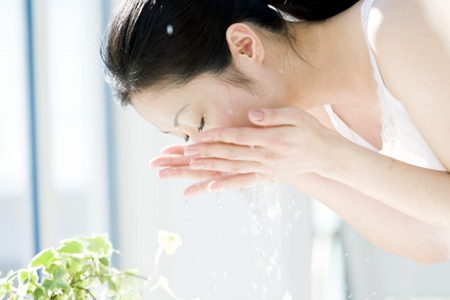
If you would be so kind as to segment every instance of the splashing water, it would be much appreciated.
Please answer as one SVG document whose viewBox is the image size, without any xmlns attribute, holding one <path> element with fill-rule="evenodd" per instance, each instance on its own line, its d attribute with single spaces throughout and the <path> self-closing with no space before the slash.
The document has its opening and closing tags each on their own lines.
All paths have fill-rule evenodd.
<svg viewBox="0 0 450 300">
<path fill-rule="evenodd" d="M 275 275 L 279 282 L 281 282 L 281 269 L 278 265 L 278 258 L 279 254 L 272 239 L 273 235 L 273 226 L 280 224 L 282 212 L 279 197 L 279 192 L 276 186 L 275 180 L 267 182 L 262 182 L 260 174 L 257 173 L 257 182 L 252 188 L 240 189 L 241 196 L 247 203 L 249 208 L 248 213 L 250 218 L 249 233 L 252 243 L 256 251 L 254 259 L 254 265 L 255 269 L 263 271 L 263 278 L 268 278 L 275 270 Z M 260 290 L 260 299 L 265 299 L 268 291 L 264 284 Z M 252 286 L 253 290 L 258 291 L 258 285 L 252 280 Z M 247 236 L 247 231 L 244 227 L 242 230 L 244 240 Z M 262 195 L 259 193 L 262 188 Z"/>
<path fill-rule="evenodd" d="M 222 206 L 220 196 L 220 192 L 216 192 L 216 203 L 219 210 L 220 211 L 222 211 Z M 223 219 L 223 215 L 219 212 L 218 217 L 220 218 L 218 219 Z"/>
<path fill-rule="evenodd" d="M 291 230 L 292 232 L 292 223 L 288 223 L 286 227 L 286 234 L 289 238 L 290 235 Z"/>
<path fill-rule="evenodd" d="M 286 290 L 283 296 L 282 300 L 292 300 L 292 296 L 290 294 L 288 290 Z"/>
</svg>

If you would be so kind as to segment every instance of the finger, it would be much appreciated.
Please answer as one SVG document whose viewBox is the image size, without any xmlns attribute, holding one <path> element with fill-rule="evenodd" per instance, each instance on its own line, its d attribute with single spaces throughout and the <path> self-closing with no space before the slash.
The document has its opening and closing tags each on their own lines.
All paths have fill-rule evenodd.
<svg viewBox="0 0 450 300">
<path fill-rule="evenodd" d="M 191 161 L 194 157 L 201 157 L 199 156 L 189 157 L 185 156 L 175 155 L 167 155 L 165 156 L 161 156 L 153 158 L 149 163 L 149 167 L 152 168 L 162 167 L 173 166 L 189 166 L 189 165 Z"/>
<path fill-rule="evenodd" d="M 173 168 L 168 168 L 158 171 L 158 179 L 176 178 L 202 180 L 225 175 L 220 172 L 204 170 L 193 170 L 189 167 L 171 167 Z"/>
<path fill-rule="evenodd" d="M 263 166 L 261 163 L 252 161 L 236 161 L 223 159 L 213 158 L 194 158 L 190 164 L 190 168 L 194 170 L 205 170 L 223 172 L 243 173 L 260 172 Z"/>
<path fill-rule="evenodd" d="M 249 112 L 249 119 L 254 123 L 261 126 L 273 126 L 288 125 L 295 126 L 300 125 L 302 120 L 305 116 L 306 112 L 300 108 L 294 107 L 283 107 L 285 108 L 273 109 L 261 109 L 253 110 Z"/>
<path fill-rule="evenodd" d="M 184 151 L 184 148 L 190 145 L 191 144 L 180 144 L 176 145 L 170 145 L 162 148 L 160 152 L 160 155 L 170 155 L 174 154 L 183 155 Z"/>
<path fill-rule="evenodd" d="M 193 185 L 189 187 L 184 191 L 183 196 L 186 198 L 203 193 L 211 191 L 217 191 L 229 189 L 236 189 L 248 187 L 253 186 L 256 178 L 256 173 L 251 173 L 249 174 L 243 174 L 228 176 L 223 176 L 215 178 L 211 178 L 202 182 Z"/>
<path fill-rule="evenodd" d="M 247 128 L 216 128 L 206 131 L 200 135 L 203 142 L 221 142 L 235 144 L 239 145 L 254 146 L 266 146 L 269 142 L 264 137 L 264 133 L 270 129 L 262 128 Z"/>
<path fill-rule="evenodd" d="M 263 148 L 258 146 L 244 146 L 232 144 L 222 143 L 199 143 L 185 148 L 184 155 L 192 158 L 192 156 L 209 157 L 219 158 L 231 160 L 248 161 L 259 161 L 261 160 Z"/>
<path fill-rule="evenodd" d="M 208 191 L 221 191 L 227 189 L 236 189 L 252 187 L 259 181 L 264 179 L 260 178 L 258 180 L 257 173 L 250 173 L 246 174 L 240 174 L 232 176 L 224 176 L 216 178 L 208 184 Z"/>
</svg>

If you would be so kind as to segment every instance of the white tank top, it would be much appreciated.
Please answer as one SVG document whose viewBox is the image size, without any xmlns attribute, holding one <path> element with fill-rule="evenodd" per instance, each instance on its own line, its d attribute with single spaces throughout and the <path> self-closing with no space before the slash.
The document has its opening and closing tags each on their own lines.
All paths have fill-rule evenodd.
<svg viewBox="0 0 450 300">
<path fill-rule="evenodd" d="M 380 99 L 380 106 L 382 110 L 382 134 L 383 143 L 382 150 L 376 148 L 346 125 L 333 111 L 330 105 L 325 105 L 324 107 L 328 114 L 333 125 L 342 136 L 357 144 L 381 154 L 415 166 L 442 171 L 448 171 L 439 161 L 420 134 L 413 123 L 401 102 L 394 97 L 389 91 L 384 84 L 369 42 L 367 32 L 369 13 L 374 0 L 364 0 L 361 10 L 361 23 L 369 50 L 371 62 L 374 70 L 374 76 L 378 83 L 377 93 Z"/>
</svg>

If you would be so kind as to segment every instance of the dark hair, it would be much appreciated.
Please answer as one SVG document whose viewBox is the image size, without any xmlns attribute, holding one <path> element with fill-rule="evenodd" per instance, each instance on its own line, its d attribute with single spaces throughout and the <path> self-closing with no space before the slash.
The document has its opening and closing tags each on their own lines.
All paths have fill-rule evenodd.
<svg viewBox="0 0 450 300">
<path fill-rule="evenodd" d="M 234 85 L 249 88 L 253 82 L 234 68 L 231 54 L 225 37 L 226 31 L 230 25 L 240 22 L 248 23 L 291 41 L 292 37 L 289 33 L 281 11 L 302 20 L 319 22 L 343 11 L 355 4 L 359 0 L 155 0 L 125 0 L 115 10 L 101 46 L 101 57 L 106 67 L 106 79 L 112 90 L 115 100 L 124 106 L 130 103 L 129 98 L 130 92 L 149 88 L 158 89 L 183 86 L 199 75 L 206 73 L 219 76 L 224 80 Z"/>
</svg>

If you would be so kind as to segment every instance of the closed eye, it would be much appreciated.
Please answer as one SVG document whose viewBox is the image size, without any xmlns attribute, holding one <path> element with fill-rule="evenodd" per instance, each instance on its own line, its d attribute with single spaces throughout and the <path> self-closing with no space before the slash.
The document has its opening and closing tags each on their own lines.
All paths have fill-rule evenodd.
<svg viewBox="0 0 450 300">
<path fill-rule="evenodd" d="M 204 116 L 203 118 L 202 116 L 200 127 L 198 127 L 198 132 L 201 133 L 203 131 L 205 124 Z M 186 135 L 185 142 L 188 142 L 190 138 L 189 135 Z"/>
</svg>

